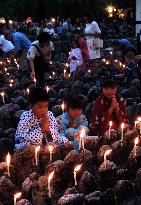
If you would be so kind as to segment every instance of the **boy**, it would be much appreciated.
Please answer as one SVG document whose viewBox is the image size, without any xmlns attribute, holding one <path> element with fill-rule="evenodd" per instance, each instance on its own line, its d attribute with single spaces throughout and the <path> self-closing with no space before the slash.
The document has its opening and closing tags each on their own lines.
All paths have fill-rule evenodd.
<svg viewBox="0 0 141 205">
<path fill-rule="evenodd" d="M 49 102 L 48 96 L 45 90 L 41 88 L 34 88 L 29 95 L 29 102 L 30 110 L 24 112 L 21 116 L 16 133 L 16 141 L 15 139 L 16 146 L 15 144 L 16 149 L 18 149 L 24 147 L 28 145 L 42 145 L 44 139 L 46 142 L 51 141 L 58 143 L 67 142 L 67 138 L 61 138 L 58 132 L 58 126 L 52 112 L 48 111 L 48 100 Z"/>
</svg>

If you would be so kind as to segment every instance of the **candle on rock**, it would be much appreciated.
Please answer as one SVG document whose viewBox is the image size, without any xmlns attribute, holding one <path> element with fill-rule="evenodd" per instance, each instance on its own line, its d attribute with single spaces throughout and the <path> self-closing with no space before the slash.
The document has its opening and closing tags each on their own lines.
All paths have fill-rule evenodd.
<svg viewBox="0 0 141 205">
<path fill-rule="evenodd" d="M 82 163 L 81 165 L 77 165 L 74 170 L 74 176 L 75 186 L 77 186 L 77 172 L 81 169 Z"/>
<path fill-rule="evenodd" d="M 35 161 L 36 167 L 38 164 L 38 153 L 40 150 L 40 146 L 37 146 L 35 149 Z"/>
<path fill-rule="evenodd" d="M 112 121 L 109 121 L 109 140 L 110 138 L 111 131 L 112 125 Z"/>
<path fill-rule="evenodd" d="M 9 170 L 10 166 L 10 154 L 8 153 L 6 158 L 7 170 L 8 177 L 10 177 L 10 168 Z"/>
<path fill-rule="evenodd" d="M 21 197 L 22 193 L 20 192 L 14 195 L 14 205 L 16 205 L 17 199 L 17 198 Z"/>
<path fill-rule="evenodd" d="M 48 177 L 48 191 L 49 195 L 48 193 L 49 197 L 51 197 L 51 188 L 50 183 L 54 175 L 54 171 L 52 171 Z"/>
<path fill-rule="evenodd" d="M 124 138 L 124 132 L 123 131 L 125 126 L 123 122 L 121 124 L 121 142 L 123 142 Z"/>
<path fill-rule="evenodd" d="M 35 84 L 36 86 L 36 78 L 33 79 Z"/>
<path fill-rule="evenodd" d="M 104 155 L 104 166 L 106 170 L 107 164 L 107 160 L 106 156 L 110 154 L 112 150 L 107 150 Z"/>
<path fill-rule="evenodd" d="M 1 92 L 0 95 L 2 96 L 2 100 L 5 105 L 5 99 L 4 94 L 5 96 L 4 92 Z"/>
<path fill-rule="evenodd" d="M 61 106 L 63 113 L 64 113 L 65 106 L 64 101 Z"/>
<path fill-rule="evenodd" d="M 84 151 L 84 141 L 85 129 L 83 128 L 80 133 L 79 146 L 79 150 L 81 150 L 81 146 Z"/>
<path fill-rule="evenodd" d="M 134 149 L 135 156 L 136 158 L 137 147 L 138 141 L 139 143 L 139 139 L 138 136 L 135 140 Z"/>
<path fill-rule="evenodd" d="M 48 147 L 50 154 L 50 162 L 52 162 L 52 159 L 53 147 L 54 146 L 50 145 Z"/>
<path fill-rule="evenodd" d="M 49 86 L 44 87 L 46 88 L 47 94 L 49 91 Z"/>
</svg>

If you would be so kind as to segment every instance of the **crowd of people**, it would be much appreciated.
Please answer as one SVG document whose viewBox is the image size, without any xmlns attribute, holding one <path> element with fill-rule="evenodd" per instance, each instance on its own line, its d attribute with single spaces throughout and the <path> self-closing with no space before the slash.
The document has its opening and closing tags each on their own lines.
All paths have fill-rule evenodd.
<svg viewBox="0 0 141 205">
<path fill-rule="evenodd" d="M 134 43 L 127 39 L 120 38 L 122 39 L 113 40 L 109 48 L 103 49 L 103 37 L 102 22 L 100 25 L 90 17 L 87 17 L 85 26 L 80 22 L 76 25 L 72 26 L 70 19 L 61 23 L 55 25 L 54 18 L 50 22 L 46 21 L 41 32 L 41 28 L 38 24 L 34 24 L 34 32 L 33 39 L 29 37 L 33 30 L 33 23 L 30 22 L 26 24 L 26 29 L 22 23 L 22 28 L 19 27 L 19 24 L 15 24 L 12 28 L 1 27 L 0 32 L 0 52 L 1 58 L 14 58 L 19 57 L 22 61 L 23 57 L 28 60 L 26 69 L 28 77 L 36 81 L 36 87 L 29 93 L 29 109 L 22 114 L 18 126 L 16 133 L 15 145 L 16 149 L 32 144 L 37 145 L 51 141 L 58 143 L 73 142 L 78 140 L 82 129 L 85 129 L 85 134 L 102 136 L 109 127 L 109 121 L 113 121 L 113 128 L 117 130 L 122 122 L 129 124 L 128 115 L 124 99 L 120 97 L 119 90 L 119 86 L 116 80 L 120 81 L 124 87 L 129 87 L 134 79 L 141 80 L 141 59 Z M 53 59 L 52 54 L 55 50 L 52 37 L 59 37 L 64 30 L 68 36 L 69 31 L 71 34 L 70 45 L 68 49 L 67 63 L 69 68 L 70 76 L 74 81 L 79 77 L 83 76 L 89 69 L 89 65 L 92 65 L 92 71 L 94 75 L 101 70 L 100 59 L 107 65 L 113 63 L 114 74 L 110 72 L 109 76 L 105 78 L 101 76 L 101 94 L 93 103 L 89 120 L 83 112 L 83 106 L 81 98 L 78 96 L 71 96 L 71 100 L 64 99 L 67 105 L 66 112 L 56 118 L 56 120 L 52 112 L 48 111 L 48 95 L 45 89 L 46 82 L 44 77 L 49 71 L 50 63 Z M 114 61 L 122 63 L 119 67 L 114 67 Z M 138 58 L 136 57 L 138 53 Z"/>
</svg>

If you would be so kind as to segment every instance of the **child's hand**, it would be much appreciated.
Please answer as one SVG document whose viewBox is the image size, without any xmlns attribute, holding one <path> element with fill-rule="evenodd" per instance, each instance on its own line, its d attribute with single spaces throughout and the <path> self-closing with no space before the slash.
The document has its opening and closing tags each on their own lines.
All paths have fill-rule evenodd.
<svg viewBox="0 0 141 205">
<path fill-rule="evenodd" d="M 47 116 L 46 116 L 42 118 L 41 117 L 40 123 L 41 131 L 43 132 L 47 132 L 49 129 L 49 122 Z"/>
</svg>

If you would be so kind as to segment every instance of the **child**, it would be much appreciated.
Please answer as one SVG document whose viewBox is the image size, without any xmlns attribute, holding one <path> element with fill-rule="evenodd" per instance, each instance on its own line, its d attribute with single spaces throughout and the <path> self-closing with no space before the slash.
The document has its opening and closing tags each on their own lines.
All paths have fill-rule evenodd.
<svg viewBox="0 0 141 205">
<path fill-rule="evenodd" d="M 74 39 L 71 41 L 71 51 L 68 59 L 70 66 L 70 72 L 72 77 L 74 73 L 81 65 L 82 67 L 83 61 L 82 54 L 80 49 L 79 46 L 78 40 Z"/>
<path fill-rule="evenodd" d="M 29 95 L 29 100 L 30 110 L 24 112 L 21 116 L 16 133 L 15 139 L 16 137 L 15 144 L 16 142 L 15 148 L 18 149 L 24 147 L 28 145 L 42 145 L 43 139 L 45 142 L 52 141 L 58 143 L 67 142 L 67 138 L 61 138 L 58 132 L 58 126 L 52 112 L 48 111 L 49 98 L 45 90 L 41 88 L 34 88 Z"/>
</svg>

